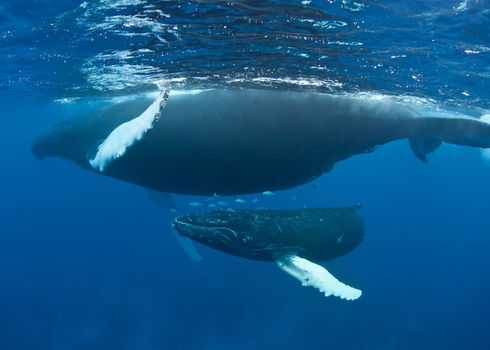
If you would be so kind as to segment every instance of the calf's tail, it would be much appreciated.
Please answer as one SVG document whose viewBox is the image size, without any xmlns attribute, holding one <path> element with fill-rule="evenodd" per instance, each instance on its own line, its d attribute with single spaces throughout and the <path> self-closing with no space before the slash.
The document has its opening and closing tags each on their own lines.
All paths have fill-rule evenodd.
<svg viewBox="0 0 490 350">
<path fill-rule="evenodd" d="M 490 123 L 478 119 L 460 118 L 445 118 L 423 117 L 419 117 L 419 126 L 417 135 L 409 139 L 410 145 L 416 156 L 423 161 L 427 163 L 427 154 L 434 151 L 444 142 L 453 144 L 484 148 L 490 148 Z"/>
</svg>

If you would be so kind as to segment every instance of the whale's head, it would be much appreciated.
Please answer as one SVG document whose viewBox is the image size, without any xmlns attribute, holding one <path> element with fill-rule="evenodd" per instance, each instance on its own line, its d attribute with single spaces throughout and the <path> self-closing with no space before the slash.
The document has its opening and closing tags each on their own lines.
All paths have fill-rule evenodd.
<svg viewBox="0 0 490 350">
<path fill-rule="evenodd" d="M 35 139 L 31 146 L 31 151 L 37 159 L 43 159 L 47 157 L 53 156 L 57 156 L 58 152 L 56 151 L 57 147 L 55 138 L 50 138 L 48 134 L 43 134 Z"/>
<path fill-rule="evenodd" d="M 117 104 L 101 108 L 90 113 L 66 120 L 51 128 L 34 140 L 31 147 L 31 152 L 39 159 L 50 157 L 57 157 L 70 160 L 85 168 L 92 169 L 88 161 L 96 155 L 99 146 L 109 135 L 112 131 L 120 125 L 140 115 L 148 106 L 151 102 L 151 99 L 145 98 Z"/>
<path fill-rule="evenodd" d="M 82 128 L 74 128 L 66 122 L 58 125 L 36 138 L 31 145 L 31 151 L 37 159 L 43 159 L 49 157 L 57 157 L 73 161 L 83 167 L 89 168 L 88 159 L 97 149 L 97 140 L 87 131 Z"/>
<path fill-rule="evenodd" d="M 248 226 L 241 216 L 235 215 L 234 210 L 222 210 L 206 213 L 198 213 L 181 216 L 175 219 L 173 223 L 173 227 L 180 235 L 188 237 L 198 242 L 208 246 L 228 253 L 247 257 L 251 254 L 253 254 L 251 244 L 253 244 L 249 233 Z"/>
</svg>

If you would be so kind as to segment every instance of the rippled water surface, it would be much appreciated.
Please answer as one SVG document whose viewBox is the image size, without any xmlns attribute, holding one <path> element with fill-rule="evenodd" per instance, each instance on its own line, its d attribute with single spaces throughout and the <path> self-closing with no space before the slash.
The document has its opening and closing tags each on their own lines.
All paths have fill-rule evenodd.
<svg viewBox="0 0 490 350">
<path fill-rule="evenodd" d="M 290 1 L 100 1 L 39 1 L 11 2 L 0 8 L 2 45 L 1 87 L 11 93 L 25 91 L 48 99 L 92 95 L 125 93 L 153 88 L 152 82 L 161 79 L 171 79 L 185 86 L 260 86 L 343 92 L 372 91 L 396 95 L 412 95 L 454 105 L 488 108 L 489 72 L 490 54 L 488 29 L 490 12 L 486 1 Z"/>
</svg>

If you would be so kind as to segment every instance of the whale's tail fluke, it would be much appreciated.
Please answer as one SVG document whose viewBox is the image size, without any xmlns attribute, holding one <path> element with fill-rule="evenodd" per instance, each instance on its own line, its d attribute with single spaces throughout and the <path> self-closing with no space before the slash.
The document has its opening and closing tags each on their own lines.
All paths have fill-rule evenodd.
<svg viewBox="0 0 490 350">
<path fill-rule="evenodd" d="M 417 137 L 410 138 L 410 146 L 417 157 L 427 163 L 427 154 L 434 151 L 444 142 L 453 144 L 469 146 L 481 148 L 490 148 L 490 123 L 478 119 L 460 118 L 446 118 L 420 117 L 421 125 Z"/>
</svg>

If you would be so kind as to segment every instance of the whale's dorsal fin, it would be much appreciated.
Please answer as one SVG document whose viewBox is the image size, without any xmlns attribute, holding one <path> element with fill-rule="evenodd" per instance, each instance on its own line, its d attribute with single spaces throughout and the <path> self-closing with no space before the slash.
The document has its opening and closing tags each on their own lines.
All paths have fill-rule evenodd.
<svg viewBox="0 0 490 350">
<path fill-rule="evenodd" d="M 300 281 L 303 286 L 312 286 L 316 288 L 327 296 L 333 295 L 348 300 L 353 300 L 357 299 L 361 296 L 362 291 L 349 286 L 339 281 L 323 267 L 295 255 L 289 255 L 287 256 L 279 257 L 276 261 L 280 268 Z"/>
</svg>

